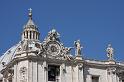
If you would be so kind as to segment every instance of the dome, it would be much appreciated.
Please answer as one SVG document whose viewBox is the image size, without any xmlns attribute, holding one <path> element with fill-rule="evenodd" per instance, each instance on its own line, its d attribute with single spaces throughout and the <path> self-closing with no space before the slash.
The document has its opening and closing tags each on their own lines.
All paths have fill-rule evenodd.
<svg viewBox="0 0 124 82">
<path fill-rule="evenodd" d="M 3 63 L 6 64 L 7 64 L 14 58 L 15 54 L 16 51 L 20 44 L 20 41 L 19 43 L 15 45 L 6 51 L 0 58 L 0 72 L 3 68 Z M 2 76 L 2 74 L 0 74 L 0 79 Z"/>
<path fill-rule="evenodd" d="M 6 65 L 7 64 L 14 58 L 15 54 L 16 51 L 20 44 L 20 41 L 19 43 L 15 45 L 6 51 L 0 58 L 0 65 L 2 65 L 3 61 Z M 1 68 L 1 67 L 0 66 L 0 68 Z"/>
<path fill-rule="evenodd" d="M 25 51 L 30 49 L 31 50 L 37 50 L 42 48 L 38 46 L 42 45 L 41 44 L 39 41 L 35 41 L 27 40 L 28 41 L 24 40 L 26 41 L 20 41 L 20 42 L 9 49 L 0 57 L 0 71 L 3 66 L 2 64 L 4 63 L 6 65 L 15 58 L 16 53 L 20 51 Z M 1 66 L 2 66 L 2 67 L 1 68 Z"/>
</svg>

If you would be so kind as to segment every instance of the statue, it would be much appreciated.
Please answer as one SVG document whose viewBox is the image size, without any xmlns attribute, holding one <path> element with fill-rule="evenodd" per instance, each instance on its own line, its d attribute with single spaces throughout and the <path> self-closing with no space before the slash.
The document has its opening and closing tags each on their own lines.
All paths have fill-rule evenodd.
<svg viewBox="0 0 124 82">
<path fill-rule="evenodd" d="M 81 47 L 82 49 L 80 42 L 80 40 L 78 40 L 74 42 L 76 49 L 76 55 L 81 55 Z"/>
<path fill-rule="evenodd" d="M 108 60 L 113 60 L 113 54 L 114 50 L 111 45 L 112 44 L 109 44 L 107 50 L 106 48 Z"/>
<path fill-rule="evenodd" d="M 49 40 L 56 41 L 54 40 L 61 41 L 59 39 L 60 35 L 55 29 L 53 29 L 48 33 L 48 37 L 45 39 L 49 41 Z"/>
<path fill-rule="evenodd" d="M 21 47 L 23 51 L 29 50 L 28 49 L 28 42 L 29 41 L 25 40 L 21 42 Z"/>
</svg>

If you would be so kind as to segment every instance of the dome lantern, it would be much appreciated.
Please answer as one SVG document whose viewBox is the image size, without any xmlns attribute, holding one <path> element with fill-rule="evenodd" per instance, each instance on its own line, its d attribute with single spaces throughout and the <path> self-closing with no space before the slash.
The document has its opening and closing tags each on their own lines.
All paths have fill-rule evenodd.
<svg viewBox="0 0 124 82">
<path fill-rule="evenodd" d="M 25 40 L 39 40 L 39 36 L 40 34 L 37 27 L 33 21 L 32 16 L 32 9 L 30 7 L 28 15 L 29 18 L 28 21 L 26 25 L 24 25 L 24 29 L 22 33 L 22 41 Z"/>
</svg>

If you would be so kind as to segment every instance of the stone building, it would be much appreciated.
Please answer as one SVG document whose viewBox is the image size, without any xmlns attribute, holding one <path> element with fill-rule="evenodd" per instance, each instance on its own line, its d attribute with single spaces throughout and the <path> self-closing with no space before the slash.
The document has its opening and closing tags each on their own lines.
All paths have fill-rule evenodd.
<svg viewBox="0 0 124 82">
<path fill-rule="evenodd" d="M 80 40 L 75 41 L 74 44 L 74 48 L 69 47 L 65 47 L 61 42 L 59 38 L 60 35 L 55 29 L 51 30 L 43 41 L 40 41 L 39 38 L 40 33 L 38 30 L 37 26 L 33 21 L 32 16 L 32 12 L 30 9 L 29 14 L 29 19 L 27 23 L 24 27 L 21 37 L 21 41 L 20 41 L 15 45 L 6 51 L 0 58 L 0 82 L 124 82 L 124 64 L 116 61 L 113 59 L 114 51 L 114 50 L 109 43 L 107 50 L 106 48 L 106 50 L 108 58 L 108 60 L 104 61 L 100 61 L 87 59 L 83 58 L 81 51 L 82 47 L 80 43 Z M 72 55 L 71 50 L 75 50 L 75 55 Z"/>
</svg>

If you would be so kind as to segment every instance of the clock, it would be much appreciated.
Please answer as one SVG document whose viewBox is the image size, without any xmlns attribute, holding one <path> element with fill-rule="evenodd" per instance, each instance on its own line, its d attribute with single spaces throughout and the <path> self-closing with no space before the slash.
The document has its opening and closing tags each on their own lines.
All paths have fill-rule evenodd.
<svg viewBox="0 0 124 82">
<path fill-rule="evenodd" d="M 47 54 L 54 56 L 56 56 L 60 54 L 61 48 L 59 43 L 57 42 L 51 41 L 49 42 L 48 42 L 46 46 L 46 50 Z"/>
</svg>

